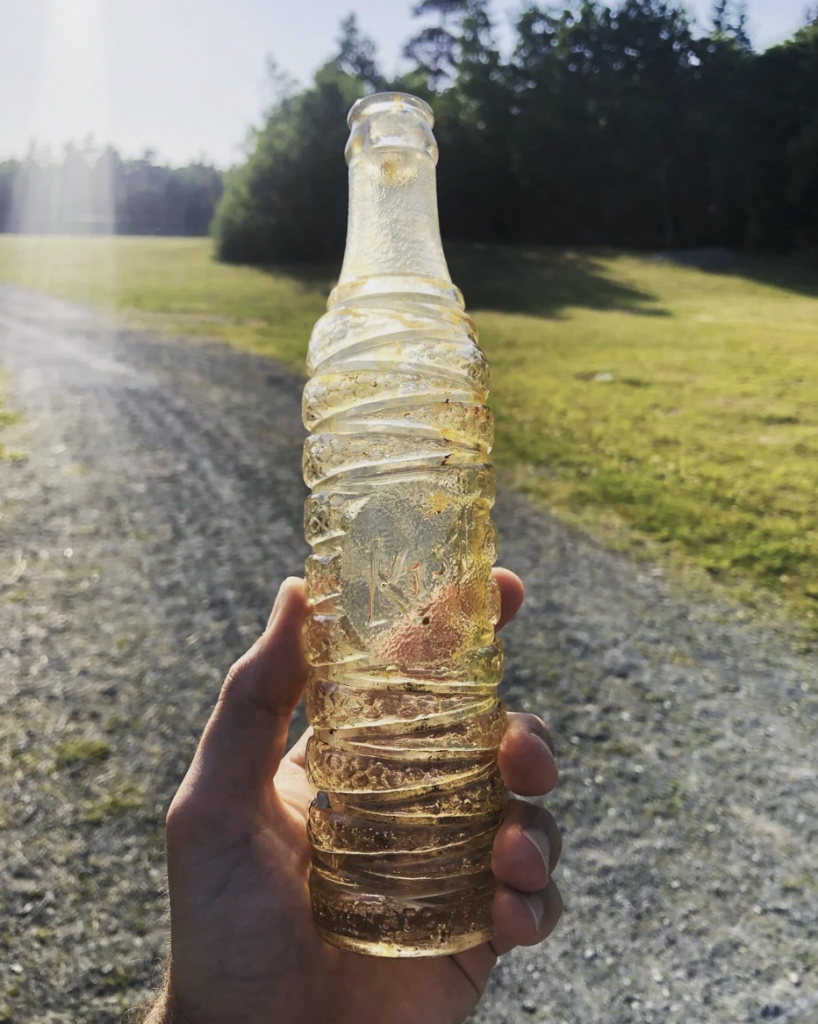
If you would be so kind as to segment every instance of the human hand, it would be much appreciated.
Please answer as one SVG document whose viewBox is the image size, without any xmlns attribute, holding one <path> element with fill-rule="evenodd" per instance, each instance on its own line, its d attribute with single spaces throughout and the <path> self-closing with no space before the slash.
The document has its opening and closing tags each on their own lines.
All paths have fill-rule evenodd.
<svg viewBox="0 0 818 1024">
<path fill-rule="evenodd" d="M 171 957 L 166 989 L 148 1016 L 146 1024 L 445 1024 L 464 1021 L 478 1001 L 499 954 L 541 941 L 555 928 L 563 905 L 551 876 L 562 846 L 554 819 L 546 811 L 516 798 L 510 801 L 493 848 L 493 869 L 499 883 L 493 906 L 495 940 L 453 956 L 406 959 L 385 959 L 344 952 L 323 942 L 313 926 L 308 887 L 310 852 L 306 829 L 307 810 L 314 793 L 306 779 L 304 762 L 307 732 L 285 756 L 290 718 L 304 690 L 308 672 L 301 633 L 308 608 L 302 580 L 291 578 L 283 582 L 264 634 L 230 671 L 191 766 L 171 806 L 167 821 L 167 854 L 171 917 Z M 542 721 L 530 714 L 512 714 L 499 753 L 500 769 L 508 789 L 525 797 L 548 793 L 558 781 L 552 742 Z M 500 569 L 494 571 L 503 598 L 500 628 L 519 611 L 523 598 L 523 584 L 513 573 Z"/>
</svg>

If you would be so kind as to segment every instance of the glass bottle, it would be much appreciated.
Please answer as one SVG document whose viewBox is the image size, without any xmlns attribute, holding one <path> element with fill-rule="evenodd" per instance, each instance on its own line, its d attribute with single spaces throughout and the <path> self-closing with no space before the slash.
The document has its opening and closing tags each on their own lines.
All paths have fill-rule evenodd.
<svg viewBox="0 0 818 1024">
<path fill-rule="evenodd" d="M 311 613 L 306 632 L 311 667 L 306 713 L 315 730 L 307 751 L 307 773 L 318 794 L 308 813 L 313 856 L 310 886 L 315 922 L 324 939 L 342 948 L 382 956 L 423 956 L 460 951 L 490 939 L 492 894 L 491 848 L 507 796 L 497 766 L 497 750 L 506 726 L 505 709 L 497 694 L 503 666 L 502 648 L 493 631 L 499 615 L 499 592 L 490 572 L 496 556 L 496 530 L 490 518 L 496 480 L 489 458 L 493 437 L 486 361 L 478 346 L 476 329 L 448 272 L 438 226 L 435 171 L 438 155 L 431 108 L 416 97 L 393 93 L 366 96 L 349 112 L 349 230 L 342 274 L 311 337 L 303 411 L 309 435 L 304 451 L 304 475 L 311 492 L 305 511 L 306 537 L 314 550 L 305 567 Z"/>
</svg>

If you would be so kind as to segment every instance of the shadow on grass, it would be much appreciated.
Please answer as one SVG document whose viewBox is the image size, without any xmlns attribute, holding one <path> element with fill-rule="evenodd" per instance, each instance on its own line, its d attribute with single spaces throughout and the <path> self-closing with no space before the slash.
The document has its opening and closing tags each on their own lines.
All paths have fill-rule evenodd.
<svg viewBox="0 0 818 1024">
<path fill-rule="evenodd" d="M 710 273 L 734 277 L 741 277 L 763 285 L 811 298 L 818 298 L 818 253 L 789 256 L 764 256 L 735 252 L 717 247 L 712 248 L 667 252 L 663 257 L 668 261 L 695 268 Z"/>
<path fill-rule="evenodd" d="M 810 298 L 818 298 L 818 260 L 809 261 L 795 257 L 768 257 L 740 256 L 733 269 L 725 272 L 752 280 L 762 284 Z"/>
<path fill-rule="evenodd" d="M 610 277 L 602 261 L 606 253 L 589 250 L 566 250 L 543 247 L 476 244 L 455 244 L 447 246 L 447 256 L 453 279 L 464 292 L 468 309 L 527 314 L 542 317 L 556 317 L 564 307 L 579 307 L 594 310 L 618 310 L 646 316 L 669 316 L 668 312 L 656 304 L 656 296 Z"/>
<path fill-rule="evenodd" d="M 342 262 L 340 257 L 336 263 L 303 263 L 272 265 L 266 265 L 260 268 L 254 267 L 277 277 L 285 276 L 289 278 L 304 291 L 316 291 L 327 297 L 337 282 Z"/>
<path fill-rule="evenodd" d="M 557 317 L 565 307 L 579 307 L 596 310 L 619 310 L 647 316 L 668 316 L 668 312 L 656 305 L 657 297 L 609 276 L 602 261 L 606 253 L 589 251 L 569 251 L 544 247 L 472 243 L 447 243 L 445 247 L 452 278 L 465 294 L 467 309 L 523 314 L 542 317 Z M 341 269 L 339 265 L 291 265 L 264 268 L 271 273 L 288 275 L 304 289 L 317 290 L 327 297 Z"/>
</svg>

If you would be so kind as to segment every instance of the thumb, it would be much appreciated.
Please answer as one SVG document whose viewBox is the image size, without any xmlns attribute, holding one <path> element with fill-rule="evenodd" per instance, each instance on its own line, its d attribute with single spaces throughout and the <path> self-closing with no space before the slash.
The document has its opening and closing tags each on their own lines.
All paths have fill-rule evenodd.
<svg viewBox="0 0 818 1024">
<path fill-rule="evenodd" d="M 285 750 L 291 716 L 304 690 L 308 669 L 303 644 L 303 628 L 308 608 L 303 580 L 290 576 L 281 586 L 265 632 L 231 669 L 222 688 L 216 707 L 206 727 L 179 797 L 197 803 L 200 797 L 211 813 L 258 809 L 269 788 Z"/>
</svg>

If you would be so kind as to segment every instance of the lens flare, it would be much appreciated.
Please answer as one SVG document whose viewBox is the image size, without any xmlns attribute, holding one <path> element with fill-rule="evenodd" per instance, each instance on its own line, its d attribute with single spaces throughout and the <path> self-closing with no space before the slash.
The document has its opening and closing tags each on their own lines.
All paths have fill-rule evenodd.
<svg viewBox="0 0 818 1024">
<path fill-rule="evenodd" d="M 25 277 L 31 287 L 61 294 L 81 273 L 84 293 L 98 301 L 112 302 L 116 283 L 115 214 L 111 152 L 99 148 L 91 133 L 94 128 L 106 139 L 110 139 L 104 11 L 105 0 L 48 0 L 38 67 L 34 119 L 39 138 L 32 141 L 24 183 L 15 197 L 15 218 L 20 231 L 29 236 L 22 247 Z M 80 246 L 65 235 L 84 236 Z"/>
</svg>

